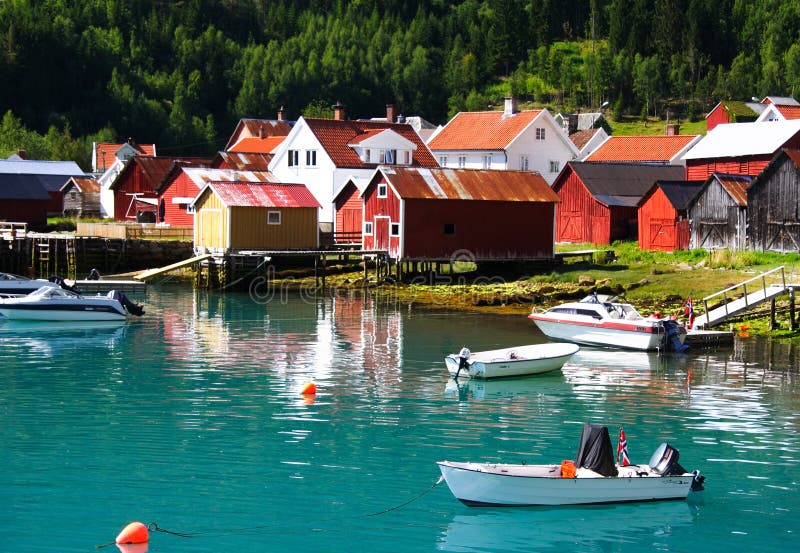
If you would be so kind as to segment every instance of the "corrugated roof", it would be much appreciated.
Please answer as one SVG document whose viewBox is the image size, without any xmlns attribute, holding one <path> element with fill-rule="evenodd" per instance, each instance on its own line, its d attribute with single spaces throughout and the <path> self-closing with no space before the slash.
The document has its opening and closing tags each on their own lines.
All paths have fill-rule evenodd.
<svg viewBox="0 0 800 553">
<path fill-rule="evenodd" d="M 443 199 L 485 201 L 523 202 L 560 202 L 558 197 L 539 173 L 527 171 L 509 171 L 435 168 L 431 169 L 413 168 L 381 167 L 381 173 L 401 198 L 408 199 Z"/>
<path fill-rule="evenodd" d="M 274 207 L 278 208 L 293 207 L 318 208 L 322 207 L 304 184 L 238 182 L 220 182 L 216 181 L 207 184 L 227 207 Z"/>
<path fill-rule="evenodd" d="M 715 127 L 686 153 L 681 157 L 685 160 L 723 158 L 772 154 L 776 152 L 800 131 L 800 120 L 720 124 Z"/>
<path fill-rule="evenodd" d="M 790 120 L 800 119 L 800 105 L 775 105 L 775 109 L 777 109 L 785 119 Z"/>
<path fill-rule="evenodd" d="M 218 167 L 223 164 L 234 170 L 263 171 L 267 170 L 270 162 L 274 156 L 273 154 L 252 152 L 219 152 L 212 164 L 213 167 Z"/>
<path fill-rule="evenodd" d="M 698 140 L 699 135 L 646 135 L 644 136 L 611 136 L 586 158 L 586 161 L 618 161 L 657 162 L 667 163 L 677 155 L 693 141 Z"/>
<path fill-rule="evenodd" d="M 49 200 L 50 197 L 42 182 L 42 176 L 38 175 L 11 173 L 4 174 L 0 173 L 0 200 Z"/>
<path fill-rule="evenodd" d="M 657 165 L 636 163 L 590 162 L 571 162 L 567 165 L 580 179 L 587 189 L 594 197 L 608 205 L 635 205 L 643 195 L 647 193 L 656 181 L 662 180 L 671 181 L 681 180 L 685 175 L 685 170 L 682 166 L 672 165 Z M 564 182 L 560 176 L 555 186 L 560 188 L 560 182 Z"/>
<path fill-rule="evenodd" d="M 349 146 L 363 134 L 378 130 L 390 129 L 402 136 L 416 145 L 413 155 L 412 167 L 439 167 L 437 163 L 427 147 L 409 124 L 387 123 L 372 121 L 324 119 L 309 118 L 305 120 L 309 128 L 313 133 L 335 165 L 340 168 L 367 168 L 376 167 L 374 163 L 364 163 L 355 150 Z"/>
<path fill-rule="evenodd" d="M 211 182 L 242 182 L 265 183 L 276 183 L 280 181 L 269 171 L 241 171 L 233 169 L 207 168 L 190 167 L 183 170 L 187 177 L 200 188 Z"/>
<path fill-rule="evenodd" d="M 116 153 L 123 145 L 128 144 L 142 155 L 155 156 L 155 144 L 118 143 L 114 143 L 100 142 L 95 145 L 96 166 L 99 170 L 103 170 L 111 166 L 117 160 Z"/>
<path fill-rule="evenodd" d="M 86 176 L 88 177 L 70 177 L 62 186 L 60 190 L 66 189 L 72 182 L 78 190 L 83 193 L 99 193 L 101 190 L 101 185 L 95 178 Z"/>
<path fill-rule="evenodd" d="M 0 174 L 26 174 L 70 176 L 84 176 L 85 172 L 73 161 L 24 160 L 6 160 L 0 160 Z"/>
<path fill-rule="evenodd" d="M 430 141 L 429 146 L 431 150 L 503 150 L 527 127 L 541 114 L 542 110 L 523 110 L 512 115 L 504 117 L 504 111 L 460 112 Z"/>
<path fill-rule="evenodd" d="M 150 188 L 152 193 L 156 193 L 160 189 L 162 182 L 173 166 L 173 163 L 189 165 L 207 163 L 210 161 L 205 158 L 181 157 L 171 157 L 137 156 L 131 157 L 117 176 L 109 188 L 112 190 L 116 190 L 119 184 L 123 182 L 126 175 L 136 167 L 140 167 L 142 176 L 142 184 Z"/>
<path fill-rule="evenodd" d="M 747 207 L 747 196 L 746 192 L 752 182 L 752 177 L 745 175 L 736 175 L 715 173 L 708 178 L 711 179 L 716 179 L 727 192 L 730 196 L 740 207 Z"/>
<path fill-rule="evenodd" d="M 285 140 L 286 136 L 281 135 L 279 136 L 271 136 L 262 138 L 254 137 L 246 137 L 241 139 L 228 150 L 230 152 L 236 152 L 257 153 L 270 154 Z"/>
</svg>

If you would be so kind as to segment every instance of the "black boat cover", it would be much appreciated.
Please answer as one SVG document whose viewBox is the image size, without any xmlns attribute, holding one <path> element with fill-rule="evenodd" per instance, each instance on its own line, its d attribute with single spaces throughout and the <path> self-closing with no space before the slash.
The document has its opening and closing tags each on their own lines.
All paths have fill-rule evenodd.
<svg viewBox="0 0 800 553">
<path fill-rule="evenodd" d="M 590 424 L 584 424 L 577 456 L 576 461 L 576 467 L 584 467 L 607 477 L 619 475 L 615 464 L 615 458 L 608 430 L 605 426 Z"/>
</svg>

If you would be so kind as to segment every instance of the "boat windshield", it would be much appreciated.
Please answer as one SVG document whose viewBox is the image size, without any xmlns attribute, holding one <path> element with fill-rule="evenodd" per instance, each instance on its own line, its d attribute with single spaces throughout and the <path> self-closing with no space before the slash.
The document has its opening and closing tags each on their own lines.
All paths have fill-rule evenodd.
<svg viewBox="0 0 800 553">
<path fill-rule="evenodd" d="M 45 286 L 31 292 L 28 296 L 32 298 L 74 298 L 81 297 L 77 293 L 56 287 L 51 287 Z"/>
</svg>

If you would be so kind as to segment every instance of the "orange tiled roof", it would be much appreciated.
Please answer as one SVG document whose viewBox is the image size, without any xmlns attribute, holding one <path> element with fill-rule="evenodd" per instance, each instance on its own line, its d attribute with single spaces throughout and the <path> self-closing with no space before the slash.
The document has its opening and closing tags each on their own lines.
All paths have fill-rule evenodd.
<svg viewBox="0 0 800 553">
<path fill-rule="evenodd" d="M 542 110 L 522 110 L 509 117 L 503 117 L 504 111 L 466 112 L 460 112 L 428 143 L 431 150 L 503 150 L 540 114 Z"/>
<path fill-rule="evenodd" d="M 671 135 L 667 136 L 655 135 L 645 136 L 611 136 L 592 153 L 584 161 L 622 161 L 645 162 L 668 162 L 692 141 L 696 139 L 697 135 Z"/>
<path fill-rule="evenodd" d="M 116 155 L 117 150 L 126 143 L 106 143 L 102 142 L 96 144 L 96 166 L 100 171 L 108 168 L 117 160 Z M 155 149 L 155 144 L 139 144 L 131 143 L 130 145 L 142 155 L 153 156 Z"/>
<path fill-rule="evenodd" d="M 600 129 L 598 128 L 592 128 L 579 131 L 569 135 L 570 139 L 580 151 L 592 138 Z"/>
<path fill-rule="evenodd" d="M 286 136 L 269 136 L 264 138 L 252 137 L 244 137 L 231 147 L 228 151 L 232 152 L 253 153 L 262 153 L 267 154 L 271 153 L 282 143 Z"/>
<path fill-rule="evenodd" d="M 776 105 L 775 107 L 783 116 L 786 120 L 800 119 L 800 105 Z"/>
<path fill-rule="evenodd" d="M 325 119 L 309 118 L 305 121 L 333 162 L 337 167 L 363 168 L 376 167 L 375 163 L 364 163 L 355 150 L 347 145 L 355 143 L 362 134 L 371 133 L 376 130 L 390 129 L 412 142 L 417 146 L 413 153 L 413 167 L 426 167 L 430 168 L 439 166 L 428 148 L 410 125 L 394 123 L 371 121 Z"/>
</svg>

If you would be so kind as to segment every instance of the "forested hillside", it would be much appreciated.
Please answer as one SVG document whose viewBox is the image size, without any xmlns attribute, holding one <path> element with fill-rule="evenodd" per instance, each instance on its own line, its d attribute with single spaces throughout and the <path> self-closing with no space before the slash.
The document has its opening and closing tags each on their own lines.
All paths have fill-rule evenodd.
<svg viewBox="0 0 800 553">
<path fill-rule="evenodd" d="M 289 118 L 326 109 L 337 100 L 345 104 L 351 117 L 381 115 L 387 102 L 395 103 L 401 112 L 442 124 L 458 110 L 484 109 L 510 92 L 521 99 L 558 110 L 595 110 L 606 100 L 615 113 L 663 115 L 667 109 L 686 118 L 700 117 L 720 99 L 793 94 L 800 80 L 800 0 L 484 0 L 446 1 L 359 0 L 353 1 L 297 0 L 5 0 L 0 3 L 0 107 L 5 116 L 0 127 L 0 155 L 24 146 L 33 157 L 76 158 L 85 168 L 86 145 L 93 139 L 127 139 L 157 144 L 160 154 L 210 153 L 222 147 L 239 117 L 273 117 L 283 105 Z"/>
</svg>

